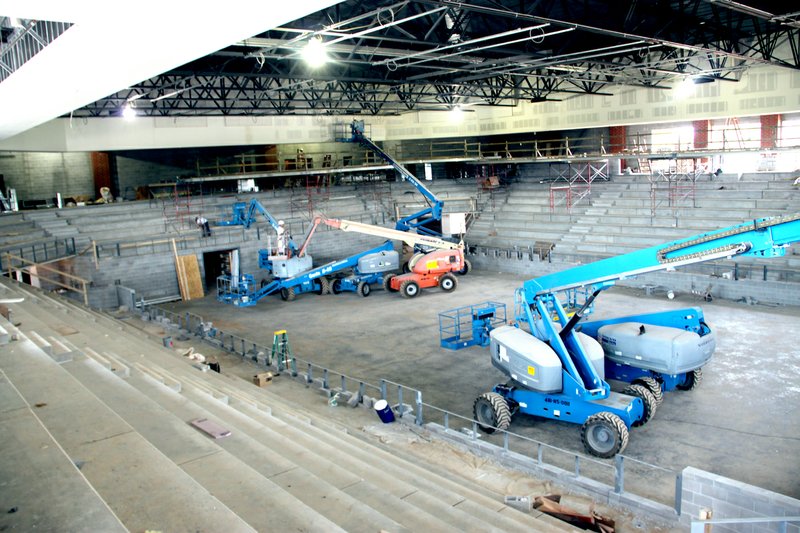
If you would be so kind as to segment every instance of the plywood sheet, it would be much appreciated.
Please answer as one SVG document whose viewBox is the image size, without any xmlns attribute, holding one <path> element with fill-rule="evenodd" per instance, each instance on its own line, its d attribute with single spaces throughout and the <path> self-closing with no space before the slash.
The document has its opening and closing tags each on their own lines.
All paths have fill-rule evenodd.
<svg viewBox="0 0 800 533">
<path fill-rule="evenodd" d="M 196 254 L 179 256 L 182 265 L 181 268 L 187 293 L 186 298 L 188 300 L 203 298 L 204 294 L 203 286 L 200 274 L 199 265 Z"/>
</svg>

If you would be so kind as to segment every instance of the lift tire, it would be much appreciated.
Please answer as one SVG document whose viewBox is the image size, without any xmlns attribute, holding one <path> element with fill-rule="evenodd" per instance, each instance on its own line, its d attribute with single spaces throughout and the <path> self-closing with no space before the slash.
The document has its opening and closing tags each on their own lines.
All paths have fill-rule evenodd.
<svg viewBox="0 0 800 533">
<path fill-rule="evenodd" d="M 280 290 L 280 294 L 281 298 L 285 301 L 292 301 L 295 299 L 296 295 L 294 287 L 289 287 L 291 288 L 283 288 Z"/>
<path fill-rule="evenodd" d="M 494 392 L 488 392 L 480 395 L 475 401 L 473 407 L 473 414 L 480 430 L 488 434 L 494 433 L 497 430 L 505 430 L 510 426 L 511 420 L 511 412 L 505 399 L 502 395 Z"/>
<path fill-rule="evenodd" d="M 449 273 L 442 276 L 439 280 L 439 286 L 443 291 L 447 292 L 451 292 L 455 290 L 458 285 L 458 281 L 456 277 Z"/>
<path fill-rule="evenodd" d="M 654 398 L 657 406 L 660 406 L 663 401 L 663 391 L 661 386 L 657 379 L 650 377 L 641 377 L 643 378 L 638 378 L 633 381 L 632 384 L 639 384 L 644 386 L 650 391 Z"/>
<path fill-rule="evenodd" d="M 471 272 L 472 267 L 471 262 L 467 259 L 465 257 L 464 262 L 464 266 L 459 270 L 455 272 L 460 275 L 466 275 L 470 272 Z"/>
<path fill-rule="evenodd" d="M 262 288 L 262 289 L 274 281 L 274 278 L 263 278 L 260 282 L 260 288 Z"/>
<path fill-rule="evenodd" d="M 678 389 L 684 391 L 689 391 L 695 389 L 702 381 L 702 370 L 703 369 L 699 368 L 687 373 L 686 373 L 684 381 L 680 384 L 675 386 Z"/>
<path fill-rule="evenodd" d="M 388 292 L 397 292 L 397 291 L 391 288 L 391 281 L 397 276 L 394 274 L 390 274 L 385 276 L 384 275 L 382 283 L 383 285 L 383 289 Z"/>
<path fill-rule="evenodd" d="M 642 418 L 632 424 L 635 427 L 641 426 L 647 423 L 654 415 L 657 409 L 657 402 L 654 396 L 646 386 L 642 384 L 632 384 L 623 390 L 623 394 L 640 398 L 644 405 L 644 413 Z"/>
<path fill-rule="evenodd" d="M 330 282 L 327 278 L 323 276 L 318 279 L 319 286 L 317 290 L 317 294 L 322 295 L 330 294 L 331 290 L 330 289 Z"/>
<path fill-rule="evenodd" d="M 591 454 L 603 458 L 609 458 L 624 451 L 629 439 L 629 433 L 627 427 L 620 417 L 610 412 L 600 412 L 589 417 L 581 427 L 581 438 L 586 450 Z"/>
<path fill-rule="evenodd" d="M 405 273 L 410 273 L 411 271 L 411 269 L 409 265 L 409 262 L 404 262 L 402 266 L 402 272 Z"/>
<path fill-rule="evenodd" d="M 364 281 L 362 281 L 358 283 L 357 289 L 357 293 L 363 297 L 368 297 L 371 291 L 371 289 L 370 284 Z"/>
<path fill-rule="evenodd" d="M 332 281 L 330 288 L 332 294 L 337 295 L 341 292 L 341 284 L 340 286 L 341 281 L 338 279 Z"/>
<path fill-rule="evenodd" d="M 402 296 L 406 298 L 412 298 L 418 295 L 420 291 L 419 286 L 415 281 L 411 280 L 405 280 L 400 286 L 400 291 Z"/>
</svg>

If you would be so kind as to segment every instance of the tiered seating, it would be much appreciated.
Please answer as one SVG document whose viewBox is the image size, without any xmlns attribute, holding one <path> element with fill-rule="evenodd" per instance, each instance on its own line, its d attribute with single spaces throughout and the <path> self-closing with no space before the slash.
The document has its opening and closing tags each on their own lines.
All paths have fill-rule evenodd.
<svg viewBox="0 0 800 533">
<path fill-rule="evenodd" d="M 34 514 L 39 529 L 152 530 L 278 531 L 299 530 L 328 531 L 546 531 L 569 530 L 564 524 L 537 513 L 522 513 L 503 505 L 501 496 L 457 475 L 411 461 L 371 440 L 336 429 L 323 416 L 237 378 L 199 371 L 186 360 L 113 320 L 28 287 L 4 283 L 3 296 L 24 295 L 27 301 L 13 306 L 13 320 L 21 322 L 18 339 L 0 353 L 1 387 L 5 452 L 0 459 L 0 473 L 17 488 L 14 503 L 26 511 L 5 520 L 24 530 Z M 52 338 L 76 348 L 71 360 L 58 363 L 29 338 Z M 188 424 L 201 417 L 232 432 L 227 438 L 213 439 Z M 352 416 L 368 416 L 376 424 L 378 418 L 367 410 L 353 409 Z M 45 498 L 32 491 L 46 486 Z M 309 402 L 323 401 L 312 393 Z"/>
</svg>

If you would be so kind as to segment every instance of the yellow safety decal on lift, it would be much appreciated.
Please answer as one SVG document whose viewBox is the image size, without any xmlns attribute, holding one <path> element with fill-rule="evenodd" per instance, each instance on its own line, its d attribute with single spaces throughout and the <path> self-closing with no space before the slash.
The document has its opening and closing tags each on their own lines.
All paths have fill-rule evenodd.
<svg viewBox="0 0 800 533">
<path fill-rule="evenodd" d="M 534 376 L 535 374 L 535 367 L 531 366 L 528 366 L 527 369 L 529 375 Z"/>
<path fill-rule="evenodd" d="M 434 269 L 438 267 L 438 261 L 436 260 L 426 261 L 426 269 Z"/>
</svg>

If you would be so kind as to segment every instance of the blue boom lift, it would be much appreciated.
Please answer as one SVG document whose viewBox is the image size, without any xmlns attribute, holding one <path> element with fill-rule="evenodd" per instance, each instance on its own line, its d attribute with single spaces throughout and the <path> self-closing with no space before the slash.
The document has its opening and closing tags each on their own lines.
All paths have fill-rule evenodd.
<svg viewBox="0 0 800 533">
<path fill-rule="evenodd" d="M 395 229 L 402 231 L 416 231 L 417 233 L 441 237 L 441 221 L 444 202 L 437 197 L 420 181 L 404 167 L 369 139 L 365 134 L 365 126 L 364 121 L 353 121 L 350 126 L 351 130 L 350 142 L 356 142 L 372 151 L 394 168 L 403 180 L 408 182 L 417 189 L 424 198 L 428 207 L 396 221 Z"/>
<path fill-rule="evenodd" d="M 511 380 L 478 397 L 474 404 L 474 415 L 481 429 L 488 432 L 507 429 L 515 412 L 582 424 L 581 438 L 589 453 L 602 457 L 611 457 L 626 448 L 629 427 L 643 424 L 653 415 L 658 402 L 648 386 L 649 382 L 677 388 L 690 388 L 696 382 L 694 373 L 713 353 L 714 338 L 699 309 L 694 308 L 592 322 L 584 325 L 580 333 L 577 326 L 597 296 L 621 279 L 707 261 L 738 256 L 765 257 L 783 256 L 789 246 L 800 241 L 800 214 L 783 217 L 765 218 L 584 265 L 526 281 L 515 296 L 522 305 L 517 320 L 528 326 L 530 333 L 514 326 L 502 326 L 490 331 L 491 363 Z M 589 295 L 581 306 L 570 318 L 558 296 L 579 288 L 589 288 Z M 621 394 L 610 391 L 605 378 L 644 380 L 631 385 Z M 598 337 L 600 342 L 589 336 L 587 332 Z M 652 343 L 645 342 L 652 334 Z"/>
</svg>

